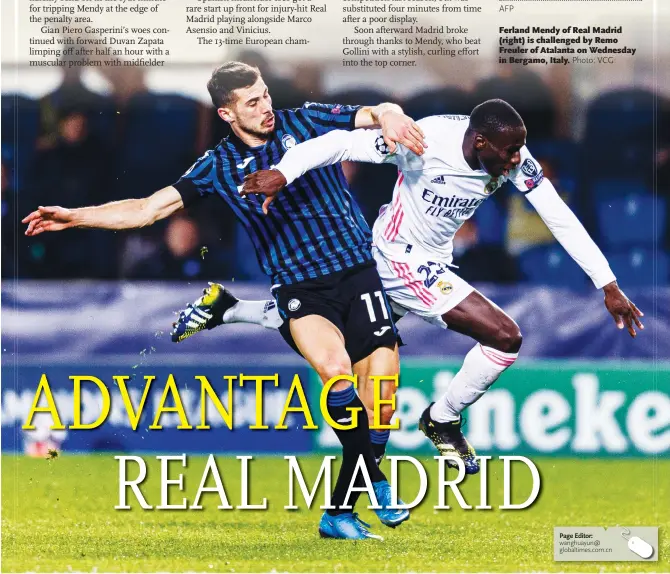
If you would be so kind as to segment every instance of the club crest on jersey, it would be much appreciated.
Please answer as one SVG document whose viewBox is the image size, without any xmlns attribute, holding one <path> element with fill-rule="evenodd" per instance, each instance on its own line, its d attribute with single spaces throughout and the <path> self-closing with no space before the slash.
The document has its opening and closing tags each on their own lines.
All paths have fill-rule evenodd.
<svg viewBox="0 0 670 574">
<path fill-rule="evenodd" d="M 484 190 L 486 194 L 490 194 L 492 193 L 498 188 L 499 184 L 499 180 L 497 178 L 495 179 L 491 179 L 491 181 L 485 186 L 485 190 Z"/>
<path fill-rule="evenodd" d="M 290 134 L 285 134 L 282 138 L 282 144 L 285 150 L 288 150 L 292 148 L 297 145 L 297 142 L 294 136 Z"/>
<path fill-rule="evenodd" d="M 446 184 L 445 177 L 444 175 L 441 175 L 431 180 L 431 183 L 439 184 L 440 185 L 444 185 Z"/>
<path fill-rule="evenodd" d="M 301 306 L 301 302 L 297 299 L 291 299 L 288 303 L 288 307 L 289 311 L 293 311 L 294 312 L 298 310 Z"/>
<path fill-rule="evenodd" d="M 451 282 L 443 281 L 442 280 L 437 283 L 437 285 L 443 295 L 449 295 L 453 290 L 453 286 Z"/>
<path fill-rule="evenodd" d="M 542 169 L 532 160 L 528 157 L 523 163 L 521 167 L 521 172 L 529 178 L 523 181 L 529 191 L 536 187 L 543 181 L 544 177 Z"/>
</svg>

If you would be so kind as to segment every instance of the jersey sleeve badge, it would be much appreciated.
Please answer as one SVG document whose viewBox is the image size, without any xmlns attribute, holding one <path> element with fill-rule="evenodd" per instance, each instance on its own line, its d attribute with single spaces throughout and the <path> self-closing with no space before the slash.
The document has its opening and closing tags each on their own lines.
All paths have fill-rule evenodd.
<svg viewBox="0 0 670 574">
<path fill-rule="evenodd" d="M 544 177 L 543 171 L 539 165 L 532 159 L 528 158 L 521 164 L 521 172 L 525 178 L 524 183 L 526 187 L 529 191 L 535 188 L 543 181 Z"/>
</svg>

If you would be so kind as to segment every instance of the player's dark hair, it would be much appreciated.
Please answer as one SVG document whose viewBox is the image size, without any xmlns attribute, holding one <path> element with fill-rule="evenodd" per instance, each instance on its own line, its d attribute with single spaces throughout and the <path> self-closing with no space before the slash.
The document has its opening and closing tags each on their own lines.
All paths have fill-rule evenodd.
<svg viewBox="0 0 670 574">
<path fill-rule="evenodd" d="M 207 84 L 207 88 L 210 94 L 213 104 L 217 109 L 232 103 L 233 95 L 234 90 L 251 86 L 257 81 L 260 76 L 260 72 L 257 68 L 241 62 L 235 61 L 229 61 L 220 66 L 213 72 L 211 77 Z"/>
<path fill-rule="evenodd" d="M 492 99 L 484 102 L 476 106 L 472 111 L 470 117 L 469 129 L 481 134 L 486 137 L 498 133 L 519 128 L 524 127 L 524 123 L 520 115 L 510 104 L 503 100 L 499 99 Z"/>
</svg>

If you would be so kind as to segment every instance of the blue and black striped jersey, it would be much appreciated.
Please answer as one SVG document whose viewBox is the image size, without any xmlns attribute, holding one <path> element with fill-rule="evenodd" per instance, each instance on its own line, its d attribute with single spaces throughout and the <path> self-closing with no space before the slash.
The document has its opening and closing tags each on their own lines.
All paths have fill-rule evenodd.
<svg viewBox="0 0 670 574">
<path fill-rule="evenodd" d="M 277 165 L 287 150 L 299 143 L 337 129 L 354 130 L 357 106 L 332 105 L 308 103 L 301 109 L 275 110 L 275 129 L 267 143 L 257 147 L 249 147 L 232 133 L 199 159 L 174 185 L 181 195 L 186 206 L 201 198 L 216 194 L 229 205 L 252 239 L 260 265 L 274 284 L 291 284 L 325 275 L 371 261 L 371 231 L 360 209 L 348 190 L 347 182 L 339 164 L 310 171 L 283 190 L 270 206 L 268 216 L 262 212 L 263 196 L 240 197 L 239 192 L 247 174 Z"/>
</svg>

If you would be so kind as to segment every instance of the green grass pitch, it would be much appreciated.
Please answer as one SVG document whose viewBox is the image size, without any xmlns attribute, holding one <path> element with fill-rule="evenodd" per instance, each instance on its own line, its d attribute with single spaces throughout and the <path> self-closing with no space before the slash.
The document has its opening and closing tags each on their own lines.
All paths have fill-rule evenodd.
<svg viewBox="0 0 670 574">
<path fill-rule="evenodd" d="M 494 510 L 461 510 L 450 493 L 446 499 L 452 510 L 436 511 L 437 464 L 429 458 L 422 459 L 429 472 L 429 494 L 422 505 L 413 510 L 410 521 L 394 530 L 382 526 L 370 510 L 361 509 L 361 515 L 385 541 L 356 542 L 319 539 L 317 532 L 320 502 L 310 511 L 287 511 L 288 465 L 282 458 L 256 458 L 251 465 L 251 503 L 257 503 L 265 495 L 271 507 L 266 511 L 217 511 L 218 495 L 206 494 L 202 500 L 204 511 L 143 511 L 129 494 L 132 511 L 118 511 L 118 464 L 111 454 L 80 456 L 65 453 L 54 460 L 29 459 L 22 456 L 2 456 L 2 571 L 93 571 L 322 572 L 544 571 L 670 571 L 670 546 L 667 535 L 670 524 L 670 460 L 609 460 L 534 458 L 542 477 L 542 490 L 537 503 L 523 511 L 501 511 L 495 507 L 502 505 L 502 462 L 492 460 L 489 481 L 489 500 Z M 618 525 L 661 526 L 659 562 L 553 562 L 553 526 L 614 526 Z M 230 504 L 239 505 L 240 480 L 238 463 L 233 457 L 219 458 L 219 465 Z M 185 474 L 186 493 L 173 492 L 171 503 L 185 496 L 192 502 L 204 469 L 205 457 L 190 457 Z M 149 479 L 143 488 L 150 505 L 160 505 L 159 464 L 149 456 Z M 516 501 L 529 491 L 530 474 L 524 469 L 514 471 L 513 482 Z M 461 490 L 471 505 L 478 505 L 480 482 L 471 476 Z M 413 472 L 401 472 L 401 495 L 407 498 L 417 491 Z M 307 480 L 314 480 L 322 458 L 306 457 L 300 459 Z M 180 463 L 171 463 L 174 473 L 182 471 Z M 388 461 L 382 468 L 390 474 Z"/>
</svg>

